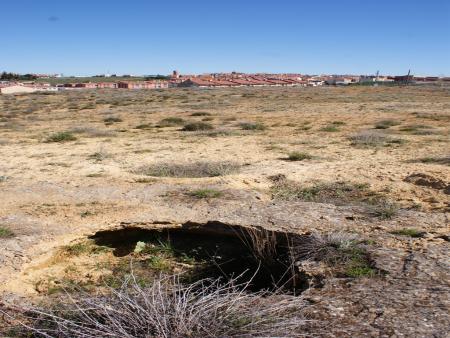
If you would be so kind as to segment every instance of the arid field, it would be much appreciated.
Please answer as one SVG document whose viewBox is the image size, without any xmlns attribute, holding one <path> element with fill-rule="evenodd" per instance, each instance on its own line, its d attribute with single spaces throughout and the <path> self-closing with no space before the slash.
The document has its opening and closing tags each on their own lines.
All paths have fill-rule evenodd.
<svg viewBox="0 0 450 338">
<path fill-rule="evenodd" d="M 392 87 L 361 87 L 185 89 L 134 91 L 73 90 L 56 93 L 0 96 L 0 327 L 17 325 L 17 317 L 1 314 L 16 311 L 21 319 L 21 309 L 49 303 L 79 292 L 93 294 L 117 285 L 132 272 L 141 285 L 149 285 L 159 274 L 183 274 L 207 265 L 201 276 L 217 278 L 218 272 L 210 267 L 224 263 L 226 275 L 256 271 L 251 287 L 258 292 L 272 283 L 286 296 L 301 300 L 301 324 L 284 336 L 387 337 L 446 337 L 450 323 L 449 215 L 450 211 L 450 87 L 428 86 Z M 295 284 L 279 271 L 278 257 L 264 267 L 255 268 L 239 246 L 239 240 L 266 259 L 279 254 L 266 243 L 286 235 L 289 251 L 297 257 L 287 265 L 295 270 Z M 279 277 L 284 287 L 273 281 Z"/>
</svg>

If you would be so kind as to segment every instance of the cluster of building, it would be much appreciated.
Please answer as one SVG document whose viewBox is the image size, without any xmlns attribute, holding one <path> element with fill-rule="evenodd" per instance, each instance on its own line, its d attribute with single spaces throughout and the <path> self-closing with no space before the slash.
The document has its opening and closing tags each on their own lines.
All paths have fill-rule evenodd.
<svg viewBox="0 0 450 338">
<path fill-rule="evenodd" d="M 220 73 L 197 75 L 181 75 L 175 70 L 172 75 L 166 79 L 157 79 L 145 81 L 137 81 L 132 78 L 126 81 L 118 81 L 67 83 L 60 84 L 53 86 L 48 83 L 39 83 L 31 81 L 27 82 L 20 82 L 0 81 L 0 93 L 25 93 L 39 91 L 51 91 L 81 89 L 161 89 L 175 87 L 195 87 L 202 88 L 235 87 L 291 86 L 311 86 L 334 85 L 367 84 L 390 83 L 413 83 L 417 84 L 439 82 L 445 82 L 450 83 L 450 77 L 419 77 L 411 75 L 398 76 L 360 75 L 323 75 L 279 74 L 250 74 L 231 72 L 233 73 Z"/>
<path fill-rule="evenodd" d="M 258 86 L 306 86 L 339 85 L 362 84 L 395 83 L 406 83 L 410 84 L 431 83 L 441 81 L 450 83 L 450 77 L 418 77 L 411 75 L 398 76 L 362 75 L 321 75 L 283 74 L 246 74 L 240 73 L 222 74 L 224 73 L 195 76 L 191 75 L 179 76 L 175 71 L 170 81 L 180 87 L 221 87 Z"/>
</svg>

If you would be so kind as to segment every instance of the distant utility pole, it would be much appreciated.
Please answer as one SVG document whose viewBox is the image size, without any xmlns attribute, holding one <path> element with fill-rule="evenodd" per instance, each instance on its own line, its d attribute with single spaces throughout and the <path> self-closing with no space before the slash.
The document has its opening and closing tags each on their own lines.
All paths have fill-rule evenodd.
<svg viewBox="0 0 450 338">
<path fill-rule="evenodd" d="M 408 73 L 405 80 L 405 85 L 407 86 L 409 84 L 410 78 L 410 70 L 409 68 Z"/>
<path fill-rule="evenodd" d="M 379 70 L 377 70 L 375 80 L 377 83 L 379 79 Z"/>
</svg>

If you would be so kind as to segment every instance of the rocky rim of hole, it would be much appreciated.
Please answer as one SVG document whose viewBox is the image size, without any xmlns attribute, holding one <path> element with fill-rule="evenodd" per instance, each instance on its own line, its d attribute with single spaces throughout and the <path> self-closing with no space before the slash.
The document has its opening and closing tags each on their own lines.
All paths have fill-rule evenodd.
<svg viewBox="0 0 450 338">
<path fill-rule="evenodd" d="M 300 234 L 275 230 L 267 230 L 261 227 L 252 227 L 228 224 L 217 221 L 209 221 L 205 223 L 188 222 L 182 224 L 160 223 L 123 223 L 117 228 L 98 231 L 89 237 L 95 244 L 112 248 L 114 256 L 121 257 L 135 254 L 137 242 L 144 246 L 139 250 L 151 249 L 154 255 L 155 246 L 162 245 L 169 248 L 176 259 L 189 257 L 195 262 L 201 262 L 189 274 L 189 281 L 207 278 L 221 278 L 226 282 L 233 279 L 240 283 L 249 291 L 267 290 L 297 295 L 311 287 L 322 287 L 326 278 L 332 276 L 347 278 L 370 277 L 380 276 L 384 273 L 376 268 L 372 262 L 368 248 L 360 238 L 353 234 L 339 233 L 324 235 L 309 233 Z"/>
</svg>

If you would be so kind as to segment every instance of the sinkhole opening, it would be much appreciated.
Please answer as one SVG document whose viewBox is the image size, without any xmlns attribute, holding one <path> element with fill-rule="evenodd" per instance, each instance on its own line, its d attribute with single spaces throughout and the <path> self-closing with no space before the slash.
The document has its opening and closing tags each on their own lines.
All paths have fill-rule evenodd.
<svg viewBox="0 0 450 338">
<path fill-rule="evenodd" d="M 293 262 L 288 243 L 288 236 L 284 233 L 224 224 L 219 222 L 210 222 L 203 224 L 192 223 L 188 222 L 181 227 L 150 229 L 139 227 L 130 227 L 114 230 L 100 231 L 89 237 L 98 245 L 112 247 L 114 256 L 121 257 L 131 255 L 146 257 L 150 269 L 167 271 L 176 266 L 178 271 L 183 270 L 182 276 L 187 283 L 206 278 L 220 279 L 226 282 L 232 281 L 248 291 L 254 292 L 266 290 L 271 291 L 277 291 L 290 294 L 298 294 L 306 288 L 308 283 L 304 276 L 298 270 Z"/>
</svg>

